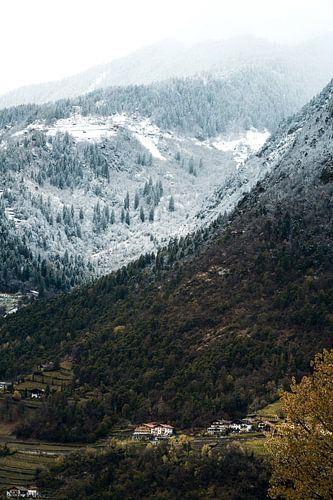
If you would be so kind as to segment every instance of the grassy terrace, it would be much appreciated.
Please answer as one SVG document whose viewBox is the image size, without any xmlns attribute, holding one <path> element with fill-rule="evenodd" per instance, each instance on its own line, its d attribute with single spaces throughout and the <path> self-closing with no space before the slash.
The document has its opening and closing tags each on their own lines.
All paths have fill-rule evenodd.
<svg viewBox="0 0 333 500">
<path fill-rule="evenodd" d="M 55 457 L 41 454 L 34 454 L 21 451 L 17 451 L 7 456 L 0 457 L 0 492 L 2 492 L 11 485 L 19 484 L 26 485 L 35 481 L 37 472 L 50 467 L 55 460 Z"/>
<path fill-rule="evenodd" d="M 281 402 L 280 400 L 275 401 L 275 402 L 268 405 L 257 412 L 258 416 L 264 419 L 270 419 L 278 421 L 279 420 L 283 418 L 283 413 L 282 409 Z"/>
<path fill-rule="evenodd" d="M 8 437 L 3 438 L 0 436 L 1 441 L 0 444 L 6 444 L 12 451 L 27 452 L 34 454 L 41 454 L 46 453 L 54 455 L 62 455 L 85 448 L 88 445 L 79 443 L 57 443 L 41 442 L 34 440 L 18 440 L 14 438 Z M 1 459 L 0 461 L 0 469 L 1 467 Z"/>
<path fill-rule="evenodd" d="M 70 363 L 65 360 L 60 366 L 59 370 L 47 371 L 26 375 L 23 382 L 15 384 L 15 389 L 20 391 L 29 390 L 36 388 L 45 390 L 47 386 L 54 391 L 64 390 L 67 386 L 71 385 L 73 378 L 73 374 L 72 367 Z"/>
<path fill-rule="evenodd" d="M 11 453 L 8 455 L 0 457 L 0 498 L 8 487 L 16 484 L 25 486 L 34 483 L 37 475 L 39 471 L 47 469 L 53 465 L 57 458 L 73 452 L 86 449 L 86 445 L 78 444 L 49 443 L 33 441 L 22 441 L 11 439 L 7 437 L 5 441 Z"/>
<path fill-rule="evenodd" d="M 258 438 L 253 438 L 245 439 L 241 444 L 242 448 L 259 456 L 265 456 L 267 453 L 266 448 L 265 450 L 266 439 L 262 437 L 261 438 L 257 437 Z"/>
<path fill-rule="evenodd" d="M 33 440 L 28 440 L 22 441 L 15 439 L 12 433 L 18 421 L 12 421 L 7 423 L 5 420 L 0 423 L 0 445 L 6 444 L 10 450 L 10 454 L 5 456 L 0 456 L 0 497 L 9 486 L 17 484 L 25 486 L 35 482 L 38 471 L 49 468 L 55 461 L 57 457 L 85 448 L 85 445 L 80 444 L 46 443 Z M 25 389 L 30 390 L 35 388 L 44 389 L 49 386 L 51 390 L 62 390 L 71 384 L 73 379 L 73 373 L 71 363 L 65 360 L 60 366 L 58 370 L 48 371 L 27 375 L 24 377 L 24 381 L 14 385 L 14 389 L 23 392 Z M 26 410 L 25 417 L 34 413 L 42 403 L 42 401 L 27 399 L 22 399 L 21 404 L 23 404 Z M 11 407 L 15 407 L 20 403 L 11 399 L 10 404 Z M 4 400 L 9 394 L 1 394 L 1 400 Z M 6 411 L 4 406 L 2 412 Z"/>
</svg>

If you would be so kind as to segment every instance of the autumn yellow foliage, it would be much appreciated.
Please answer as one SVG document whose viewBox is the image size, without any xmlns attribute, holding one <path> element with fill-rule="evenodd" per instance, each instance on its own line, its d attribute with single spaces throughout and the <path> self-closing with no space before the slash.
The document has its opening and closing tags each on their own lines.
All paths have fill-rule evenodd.
<svg viewBox="0 0 333 500">
<path fill-rule="evenodd" d="M 324 350 L 322 354 L 317 354 L 312 364 L 313 372 L 310 376 L 304 377 L 298 385 L 293 378 L 291 386 L 291 392 L 284 392 L 282 396 L 282 406 L 286 416 L 286 422 L 273 432 L 268 444 L 268 448 L 271 456 L 272 474 L 269 493 L 271 498 L 280 498 L 296 500 L 333 499 L 333 351 Z"/>
</svg>

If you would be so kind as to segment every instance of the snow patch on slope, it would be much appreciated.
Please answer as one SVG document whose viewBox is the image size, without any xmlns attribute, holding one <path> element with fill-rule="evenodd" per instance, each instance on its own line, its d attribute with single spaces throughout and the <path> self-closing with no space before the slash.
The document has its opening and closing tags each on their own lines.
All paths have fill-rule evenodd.
<svg viewBox="0 0 333 500">
<path fill-rule="evenodd" d="M 116 136 L 119 129 L 128 129 L 143 147 L 149 151 L 153 158 L 165 161 L 166 159 L 161 153 L 158 146 L 161 139 L 172 137 L 172 134 L 163 132 L 147 118 L 143 119 L 135 115 L 117 114 L 109 116 L 90 115 L 86 116 L 82 116 L 79 112 L 75 112 L 70 117 L 57 120 L 52 126 L 48 127 L 45 123 L 37 122 L 31 124 L 25 128 L 14 133 L 11 137 L 18 137 L 29 133 L 36 130 L 46 131 L 47 135 L 54 136 L 58 133 L 68 133 L 78 142 L 98 142 L 104 139 Z"/>
<path fill-rule="evenodd" d="M 54 136 L 59 132 L 64 133 L 69 133 L 76 141 L 86 141 L 93 142 L 102 140 L 104 138 L 115 136 L 117 133 L 117 128 L 113 122 L 112 117 L 86 116 L 84 117 L 80 115 L 73 115 L 68 118 L 58 120 L 54 125 L 54 126 L 48 129 L 47 134 Z"/>
<path fill-rule="evenodd" d="M 127 145 L 127 136 L 141 137 L 141 142 L 156 156 L 149 165 L 137 163 L 136 156 L 142 154 L 141 144 L 132 140 L 133 156 L 126 158 L 123 168 L 118 168 L 110 161 L 110 180 L 97 178 L 87 172 L 81 184 L 73 189 L 61 188 L 46 182 L 39 186 L 31 174 L 38 171 L 38 159 L 25 169 L 23 182 L 26 193 L 24 200 L 20 195 L 13 197 L 13 202 L 6 202 L 14 217 L 22 217 L 22 222 L 16 225 L 20 235 L 30 234 L 29 247 L 34 253 L 61 254 L 66 247 L 69 254 L 80 254 L 95 265 L 99 273 L 104 274 L 121 267 L 142 254 L 155 251 L 168 244 L 170 238 L 184 236 L 205 223 L 207 219 L 198 220 L 196 215 L 200 209 L 205 207 L 207 195 L 236 170 L 232 153 L 194 144 L 193 138 L 183 137 L 180 143 L 174 133 L 162 131 L 148 120 L 138 116 L 116 115 L 105 117 L 82 117 L 77 115 L 65 120 L 59 120 L 51 127 L 44 129 L 46 133 L 51 129 L 73 134 L 78 123 L 103 128 L 106 122 L 118 132 L 125 131 L 107 140 L 119 148 Z M 84 210 L 84 217 L 80 224 L 81 236 L 68 236 L 63 220 L 50 225 L 46 217 L 42 214 L 38 204 L 40 195 L 50 203 L 49 211 L 55 222 L 59 213 L 62 220 L 63 206 L 74 208 L 74 221 L 78 220 L 80 209 Z M 102 231 L 95 231 L 94 211 L 98 202 L 102 213 L 106 206 L 115 213 L 115 223 L 107 225 Z M 151 179 L 154 186 L 161 181 L 163 188 L 162 196 L 156 206 L 143 194 L 145 185 Z M 127 192 L 130 200 L 129 214 L 130 224 L 122 223 L 121 217 Z M 18 191 L 22 181 L 22 172 L 18 172 L 16 185 Z M 134 209 L 135 193 L 139 193 L 140 206 Z M 175 211 L 171 212 L 168 206 L 172 195 L 175 205 Z M 42 242 L 46 234 L 49 245 L 45 250 Z M 144 209 L 145 221 L 141 221 L 140 208 Z M 194 163 L 196 174 L 191 173 L 190 163 Z M 153 207 L 153 221 L 149 218 Z M 33 206 L 30 200 L 37 200 Z M 175 159 L 179 153 L 181 160 Z M 106 148 L 110 155 L 112 149 Z"/>
<path fill-rule="evenodd" d="M 12 134 L 12 137 L 19 137 L 27 134 L 36 130 L 45 130 L 45 126 L 43 123 L 39 122 L 34 122 L 36 123 L 30 124 L 27 127 Z"/>
<path fill-rule="evenodd" d="M 232 153 L 238 167 L 244 164 L 248 157 L 260 150 L 270 135 L 269 131 L 266 129 L 262 131 L 255 129 L 251 129 L 236 138 L 230 138 L 230 136 L 221 135 L 205 143 L 210 147 L 212 147 L 220 151 Z"/>
<path fill-rule="evenodd" d="M 165 157 L 161 154 L 157 146 L 158 146 L 159 141 L 164 135 L 160 129 L 155 125 L 154 126 L 148 118 L 143 119 L 137 118 L 134 116 L 128 116 L 124 114 L 113 115 L 113 122 L 124 127 L 125 127 L 132 132 L 138 141 L 151 153 L 153 157 L 164 161 Z M 169 137 L 171 134 L 165 134 Z"/>
</svg>

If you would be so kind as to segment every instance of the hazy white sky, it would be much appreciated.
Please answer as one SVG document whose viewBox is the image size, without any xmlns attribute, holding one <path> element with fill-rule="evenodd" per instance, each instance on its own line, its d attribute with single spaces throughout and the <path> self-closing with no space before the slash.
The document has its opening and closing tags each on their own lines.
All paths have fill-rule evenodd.
<svg viewBox="0 0 333 500">
<path fill-rule="evenodd" d="M 212 38 L 219 39 L 242 34 L 252 34 L 265 38 L 286 43 L 293 43 L 333 31 L 333 0 L 2 0 L 0 4 L 1 27 L 0 32 L 1 64 L 0 93 L 22 85 L 61 78 L 100 63 L 104 63 L 162 39 L 169 38 L 193 41 Z"/>
</svg>

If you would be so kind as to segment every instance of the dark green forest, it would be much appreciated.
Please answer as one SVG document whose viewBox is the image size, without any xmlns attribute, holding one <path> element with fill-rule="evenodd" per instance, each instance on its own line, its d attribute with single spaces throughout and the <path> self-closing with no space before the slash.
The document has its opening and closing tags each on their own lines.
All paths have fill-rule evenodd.
<svg viewBox="0 0 333 500">
<path fill-rule="evenodd" d="M 60 499 L 84 498 L 100 500 L 105 499 L 173 499 L 188 499 L 255 500 L 265 499 L 269 476 L 269 468 L 266 463 L 252 455 L 246 454 L 236 449 L 227 450 L 223 453 L 213 453 L 208 449 L 194 451 L 188 441 L 182 440 L 169 446 L 163 444 L 138 450 L 133 447 L 122 447 L 112 444 L 109 449 L 101 453 L 74 454 L 64 460 L 62 464 L 55 466 L 50 473 L 43 473 L 39 479 L 39 483 L 44 491 L 50 491 Z"/>
</svg>

